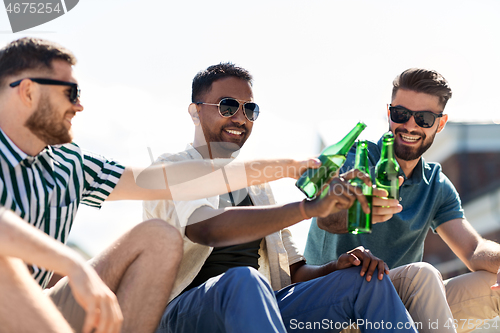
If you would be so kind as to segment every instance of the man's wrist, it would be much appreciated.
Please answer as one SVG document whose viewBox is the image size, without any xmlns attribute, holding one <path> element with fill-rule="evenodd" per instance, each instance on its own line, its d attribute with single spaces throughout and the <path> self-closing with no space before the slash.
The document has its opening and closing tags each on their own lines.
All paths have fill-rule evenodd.
<svg viewBox="0 0 500 333">
<path fill-rule="evenodd" d="M 53 270 L 57 273 L 64 276 L 68 276 L 70 278 L 80 275 L 85 269 L 86 261 L 78 255 L 78 254 L 69 248 L 66 249 L 69 250 L 65 252 L 61 261 L 62 265 L 59 270 Z"/>
<path fill-rule="evenodd" d="M 311 216 L 306 213 L 305 208 L 305 202 L 308 200 L 304 199 L 299 204 L 299 210 L 303 219 L 306 220 L 311 218 Z"/>
</svg>

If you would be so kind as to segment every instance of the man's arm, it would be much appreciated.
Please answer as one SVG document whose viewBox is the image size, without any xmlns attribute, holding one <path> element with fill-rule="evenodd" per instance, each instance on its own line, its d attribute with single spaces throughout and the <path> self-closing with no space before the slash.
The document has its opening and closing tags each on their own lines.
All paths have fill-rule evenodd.
<svg viewBox="0 0 500 333">
<path fill-rule="evenodd" d="M 94 270 L 75 252 L 24 221 L 12 212 L 0 206 L 0 256 L 18 258 L 27 263 L 34 264 L 57 272 L 68 277 L 73 294 L 80 305 L 86 310 L 87 314 L 84 326 L 84 332 L 90 332 L 93 327 L 109 328 L 109 332 L 119 332 L 123 318 L 115 295 L 109 289 L 102 281 Z M 96 330 L 96 332 L 104 332 L 104 330 Z"/>
<path fill-rule="evenodd" d="M 261 238 L 290 226 L 304 219 L 299 207 L 300 203 L 296 202 L 283 205 L 278 205 L 262 207 L 234 207 L 215 210 L 209 207 L 202 207 L 198 209 L 191 215 L 186 228 L 186 236 L 194 242 L 209 246 L 225 246 L 249 242 Z M 330 184 L 330 189 L 326 196 L 310 201 L 304 202 L 305 213 L 307 217 L 318 216 L 326 216 L 332 213 L 350 207 L 356 198 L 361 202 L 364 209 L 368 210 L 367 200 L 361 193 L 355 193 L 354 189 L 347 181 L 359 175 L 365 182 L 370 183 L 369 175 L 360 175 L 357 170 L 352 170 L 338 178 L 334 178 Z"/>
<path fill-rule="evenodd" d="M 156 163 L 146 169 L 138 169 L 127 167 L 115 188 L 106 200 L 191 200 L 209 197 L 287 177 L 298 179 L 301 174 L 308 168 L 317 168 L 320 164 L 319 160 L 312 158 L 298 161 L 291 159 L 267 160 L 261 160 L 246 162 L 240 162 L 233 159 L 198 160 L 164 163 Z"/>
<path fill-rule="evenodd" d="M 466 219 L 454 219 L 440 225 L 436 230 L 439 235 L 451 249 L 464 263 L 471 271 L 484 270 L 497 274 L 497 283 L 491 288 L 500 290 L 500 244 L 482 238 Z"/>
<path fill-rule="evenodd" d="M 290 271 L 292 283 L 307 281 L 319 277 L 324 276 L 334 271 L 351 267 L 362 265 L 360 273 L 361 277 L 366 275 L 366 281 L 370 281 L 376 269 L 378 269 L 378 279 L 382 280 L 384 274 L 388 274 L 389 270 L 386 263 L 373 255 L 368 249 L 365 249 L 361 246 L 341 255 L 338 259 L 321 266 L 309 265 L 304 262 L 306 261 L 301 261 L 290 266 Z"/>
</svg>

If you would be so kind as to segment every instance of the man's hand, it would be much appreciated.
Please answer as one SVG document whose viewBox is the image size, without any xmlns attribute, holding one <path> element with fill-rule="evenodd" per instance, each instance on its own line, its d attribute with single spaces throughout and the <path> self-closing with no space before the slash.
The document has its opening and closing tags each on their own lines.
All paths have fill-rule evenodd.
<svg viewBox="0 0 500 333">
<path fill-rule="evenodd" d="M 393 215 L 398 213 L 402 211 L 403 207 L 399 203 L 398 199 L 387 199 L 388 192 L 384 190 L 374 188 L 373 192 L 372 205 L 372 224 L 388 221 Z M 401 186 L 404 180 L 403 177 L 399 176 L 399 186 Z"/>
<path fill-rule="evenodd" d="M 321 163 L 319 159 L 315 158 L 307 158 L 309 159 L 299 160 L 294 160 L 291 164 L 291 166 L 286 168 L 286 173 L 287 177 L 293 178 L 295 179 L 299 179 L 302 174 L 308 169 L 311 168 L 316 169 L 320 167 Z"/>
<path fill-rule="evenodd" d="M 320 191 L 321 194 L 313 200 L 306 203 L 305 207 L 307 216 L 312 216 L 325 217 L 331 214 L 350 208 L 356 198 L 360 202 L 363 209 L 367 215 L 370 211 L 366 197 L 361 192 L 358 187 L 351 186 L 348 181 L 355 178 L 358 178 L 365 182 L 368 186 L 372 186 L 369 175 L 356 169 L 354 169 L 341 175 L 340 177 L 336 177 L 331 181 L 327 190 Z"/>
<path fill-rule="evenodd" d="M 497 282 L 493 285 L 490 287 L 492 290 L 500 291 L 500 267 L 497 272 Z"/>
<path fill-rule="evenodd" d="M 71 289 L 75 299 L 82 307 L 86 311 L 86 315 L 82 331 L 84 333 L 116 333 L 120 332 L 121 326 L 123 321 L 123 317 L 116 297 L 112 291 L 107 287 L 90 265 L 84 263 L 81 265 L 77 265 L 73 271 L 68 276 Z"/>
<path fill-rule="evenodd" d="M 336 265 L 336 269 L 343 269 L 362 264 L 360 275 L 362 276 L 366 276 L 366 281 L 370 282 L 376 268 L 378 268 L 378 279 L 381 280 L 383 279 L 383 274 L 389 274 L 389 269 L 386 263 L 382 260 L 374 256 L 369 250 L 364 248 L 363 246 L 360 246 L 346 253 L 341 255 L 337 260 Z"/>
</svg>

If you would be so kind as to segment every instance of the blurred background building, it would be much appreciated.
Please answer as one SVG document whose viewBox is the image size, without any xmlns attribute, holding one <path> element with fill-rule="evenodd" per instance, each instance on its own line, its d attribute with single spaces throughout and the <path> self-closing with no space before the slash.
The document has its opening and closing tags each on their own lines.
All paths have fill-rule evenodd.
<svg viewBox="0 0 500 333">
<path fill-rule="evenodd" d="M 444 131 L 436 135 L 434 143 L 424 157 L 428 161 L 438 162 L 442 165 L 443 171 L 455 186 L 461 198 L 466 217 L 475 229 L 485 238 L 500 243 L 500 124 L 492 123 L 448 122 Z M 432 264 L 439 270 L 445 279 L 470 271 L 437 234 L 429 230 L 425 243 L 423 260 Z M 499 317 L 491 321 L 488 329 L 481 327 L 475 332 L 500 332 L 500 321 Z"/>
</svg>

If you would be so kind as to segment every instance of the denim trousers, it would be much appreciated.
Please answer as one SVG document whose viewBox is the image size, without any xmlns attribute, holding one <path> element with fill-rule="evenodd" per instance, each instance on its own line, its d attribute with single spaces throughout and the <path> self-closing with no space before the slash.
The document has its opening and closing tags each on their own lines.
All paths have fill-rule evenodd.
<svg viewBox="0 0 500 333">
<path fill-rule="evenodd" d="M 375 278 L 368 282 L 360 275 L 360 267 L 354 267 L 334 272 L 322 277 L 305 282 L 295 283 L 274 293 L 265 278 L 252 267 L 231 268 L 226 273 L 210 279 L 205 283 L 178 296 L 166 308 L 156 333 L 216 333 L 221 332 L 248 333 L 287 332 L 303 331 L 312 332 L 338 332 L 352 324 L 358 323 L 362 332 L 416 332 L 413 321 L 400 300 L 390 280 L 386 277 L 381 281 Z"/>
</svg>

